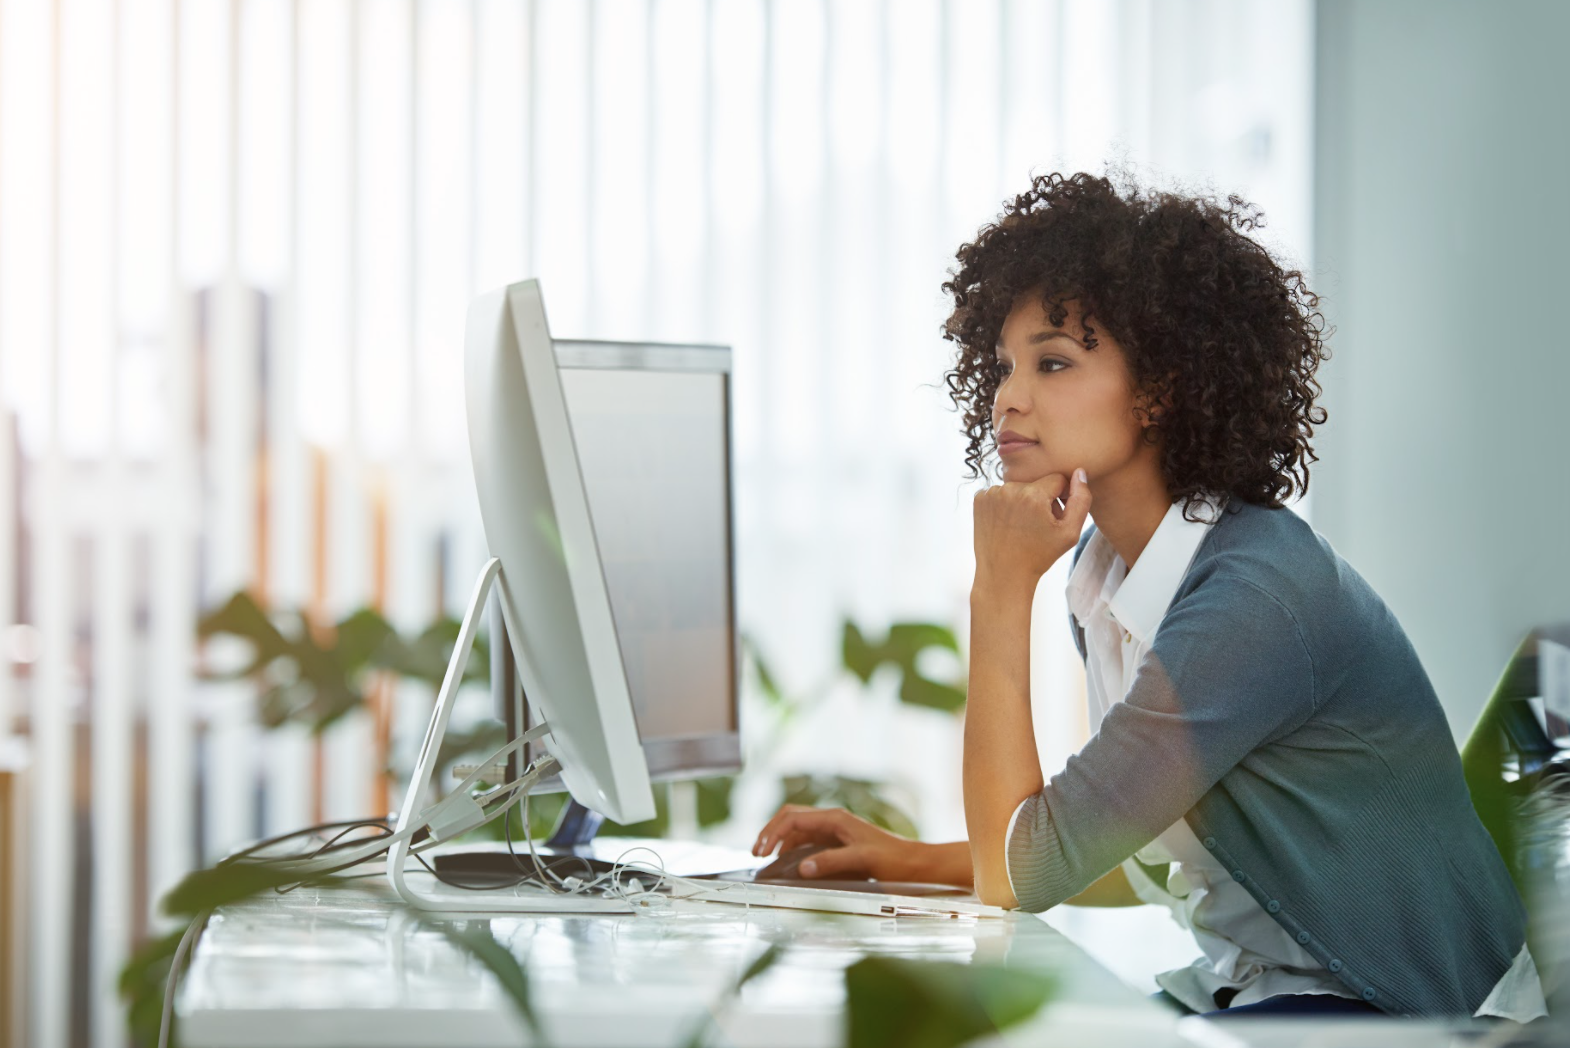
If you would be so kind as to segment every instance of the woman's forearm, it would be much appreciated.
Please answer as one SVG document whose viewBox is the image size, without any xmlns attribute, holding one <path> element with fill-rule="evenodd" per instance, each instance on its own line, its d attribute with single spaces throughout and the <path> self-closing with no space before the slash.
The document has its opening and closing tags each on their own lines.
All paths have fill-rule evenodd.
<svg viewBox="0 0 1570 1048">
<path fill-rule="evenodd" d="M 1008 880 L 1005 851 L 1008 823 L 1021 801 L 1042 789 L 1043 781 L 1034 739 L 1029 699 L 1029 623 L 1034 587 L 1017 580 L 991 580 L 978 576 L 971 595 L 970 672 L 964 733 L 963 792 L 975 889 L 982 902 L 1011 907 L 1017 904 Z"/>
<path fill-rule="evenodd" d="M 923 882 L 968 887 L 972 885 L 973 879 L 969 845 L 965 840 L 947 843 L 931 844 L 922 843 L 917 845 L 918 850 L 912 858 L 912 880 Z"/>
</svg>

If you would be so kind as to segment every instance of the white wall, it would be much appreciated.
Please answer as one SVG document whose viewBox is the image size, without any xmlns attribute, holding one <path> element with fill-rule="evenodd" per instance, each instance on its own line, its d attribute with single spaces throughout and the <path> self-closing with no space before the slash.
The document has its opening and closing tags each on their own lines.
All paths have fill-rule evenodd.
<svg viewBox="0 0 1570 1048">
<path fill-rule="evenodd" d="M 1400 619 L 1429 671 L 1457 736 L 1464 738 L 1516 643 L 1534 625 L 1570 619 L 1570 340 L 1563 304 L 1570 292 L 1570 215 L 1564 192 L 1570 168 L 1570 70 L 1561 59 L 1570 35 L 1570 5 L 1552 0 L 1491 4 L 1446 0 L 1320 1 L 1317 16 L 1315 283 L 1337 332 L 1331 343 L 1336 357 L 1322 370 L 1330 419 L 1318 444 L 1323 459 L 1313 478 L 1315 524 L 1377 589 Z"/>
</svg>

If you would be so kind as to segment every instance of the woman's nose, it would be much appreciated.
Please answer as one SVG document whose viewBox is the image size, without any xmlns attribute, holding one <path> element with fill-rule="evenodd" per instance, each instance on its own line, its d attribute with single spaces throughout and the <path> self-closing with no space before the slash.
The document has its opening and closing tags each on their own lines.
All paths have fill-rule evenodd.
<svg viewBox="0 0 1570 1048">
<path fill-rule="evenodd" d="M 1010 374 L 1002 379 L 994 396 L 993 416 L 995 420 L 1002 421 L 1010 409 L 1018 412 L 1022 409 L 1021 399 L 1017 385 L 1014 381 L 1014 376 Z"/>
</svg>

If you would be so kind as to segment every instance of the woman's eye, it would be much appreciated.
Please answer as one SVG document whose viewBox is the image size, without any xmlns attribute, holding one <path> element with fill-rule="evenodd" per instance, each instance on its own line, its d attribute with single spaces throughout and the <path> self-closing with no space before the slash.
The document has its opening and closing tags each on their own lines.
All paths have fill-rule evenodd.
<svg viewBox="0 0 1570 1048">
<path fill-rule="evenodd" d="M 1039 370 L 1046 373 L 1051 373 L 1061 370 L 1068 366 L 1062 361 L 1050 358 L 1044 358 L 1039 365 Z"/>
</svg>

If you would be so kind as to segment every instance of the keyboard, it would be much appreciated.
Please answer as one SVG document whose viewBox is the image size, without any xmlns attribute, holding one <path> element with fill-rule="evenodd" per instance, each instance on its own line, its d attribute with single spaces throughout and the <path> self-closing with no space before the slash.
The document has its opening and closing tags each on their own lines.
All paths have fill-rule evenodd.
<svg viewBox="0 0 1570 1048">
<path fill-rule="evenodd" d="M 949 885 L 914 882 L 757 877 L 758 869 L 737 869 L 714 872 L 691 871 L 686 862 L 674 873 L 697 880 L 713 880 L 730 883 L 750 883 L 768 886 L 897 895 L 909 897 L 961 897 L 969 894 L 965 889 Z M 441 877 L 471 887 L 504 887 L 518 882 L 521 876 L 534 874 L 533 865 L 525 851 L 516 857 L 504 850 L 466 851 L 435 855 L 432 865 Z M 585 881 L 612 872 L 618 863 L 595 855 L 547 853 L 541 850 L 540 862 L 561 877 L 575 876 Z M 642 852 L 625 856 L 627 860 L 653 866 L 652 857 Z M 670 845 L 680 849 L 680 842 L 658 842 L 661 852 Z"/>
</svg>

